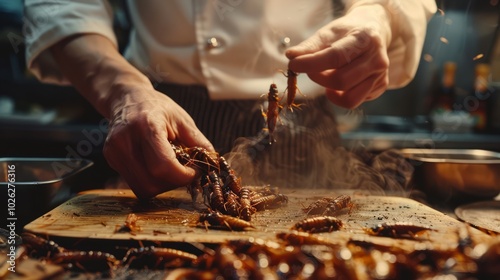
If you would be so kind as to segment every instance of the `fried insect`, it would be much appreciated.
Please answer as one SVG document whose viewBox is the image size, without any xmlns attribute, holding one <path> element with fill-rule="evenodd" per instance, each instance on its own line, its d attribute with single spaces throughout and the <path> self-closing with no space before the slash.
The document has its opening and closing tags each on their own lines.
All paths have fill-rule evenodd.
<svg viewBox="0 0 500 280">
<path fill-rule="evenodd" d="M 98 251 L 63 251 L 65 252 L 58 253 L 51 257 L 48 261 L 51 263 L 60 265 L 64 266 L 68 268 L 76 267 L 83 271 L 90 272 L 96 272 L 116 269 L 120 262 L 116 259 L 114 255 Z"/>
<path fill-rule="evenodd" d="M 293 112 L 293 107 L 294 107 L 298 108 L 300 105 L 294 103 L 296 95 L 297 91 L 298 92 L 303 95 L 299 88 L 297 86 L 297 78 L 298 74 L 292 70 L 288 69 L 286 73 L 282 72 L 285 77 L 287 77 L 287 89 L 286 87 L 285 92 L 287 95 L 287 108 L 291 111 Z"/>
<path fill-rule="evenodd" d="M 222 156 L 221 155 L 218 159 L 218 163 L 220 170 L 220 176 L 223 178 L 225 178 L 231 174 L 234 174 L 234 171 L 230 166 L 226 159 Z"/>
<path fill-rule="evenodd" d="M 323 211 L 323 215 L 332 215 L 341 210 L 347 208 L 349 208 L 349 213 L 354 205 L 351 201 L 351 197 L 347 195 L 340 195 L 328 204 L 324 212 Z"/>
<path fill-rule="evenodd" d="M 371 235 L 384 237 L 399 238 L 413 239 L 417 237 L 419 233 L 434 230 L 428 227 L 415 225 L 411 223 L 403 222 L 396 223 L 385 223 L 379 224 L 374 227 L 370 228 L 366 228 L 364 231 Z"/>
<path fill-rule="evenodd" d="M 69 269 L 75 267 L 83 271 L 90 272 L 98 272 L 109 271 L 112 275 L 112 271 L 115 270 L 120 263 L 112 254 L 98 251 L 73 251 L 60 246 L 53 241 L 45 239 L 34 234 L 26 232 L 22 234 L 23 245 L 28 251 L 30 256 L 41 258 L 50 263 L 62 266 Z"/>
<path fill-rule="evenodd" d="M 325 197 L 318 200 L 314 202 L 307 207 L 303 209 L 308 215 L 328 215 L 330 216 L 335 214 L 341 210 L 349 207 L 349 213 L 354 205 L 351 201 L 351 197 L 347 195 L 341 195 L 335 198 Z"/>
<path fill-rule="evenodd" d="M 190 164 L 192 161 L 192 160 L 189 154 L 180 146 L 171 143 L 171 146 L 175 154 L 177 159 L 181 164 L 186 165 Z"/>
<path fill-rule="evenodd" d="M 61 247 L 53 241 L 49 240 L 28 232 L 25 232 L 21 234 L 23 244 L 27 249 L 32 257 L 40 257 L 49 258 L 54 255 L 64 252 L 66 250 L 62 247 Z"/>
<path fill-rule="evenodd" d="M 251 193 L 250 189 L 244 187 L 241 189 L 240 202 L 240 218 L 246 221 L 250 221 L 251 219 L 251 215 L 256 212 L 256 209 L 253 207 L 249 198 Z"/>
<path fill-rule="evenodd" d="M 234 217 L 222 214 L 219 212 L 213 211 L 209 213 L 200 214 L 198 222 L 204 224 L 207 229 L 209 225 L 212 227 L 227 229 L 233 231 L 241 231 L 245 230 L 249 228 L 255 228 L 250 222 Z"/>
<path fill-rule="evenodd" d="M 269 134 L 269 144 L 276 142 L 273 135 L 275 130 L 277 121 L 279 117 L 279 113 L 280 113 L 283 107 L 280 103 L 280 99 L 278 95 L 278 90 L 276 84 L 272 83 L 270 86 L 268 94 L 268 106 L 267 111 L 265 114 L 262 109 L 262 113 L 265 118 L 267 123 L 267 127 Z"/>
<path fill-rule="evenodd" d="M 248 260 L 242 261 L 241 257 L 237 255 L 235 251 L 231 247 L 226 244 L 222 244 L 215 252 L 214 256 L 216 269 L 218 270 L 223 279 L 252 279 L 252 273 L 255 269 L 257 265 L 253 265 L 254 261 L 249 258 Z"/>
<path fill-rule="evenodd" d="M 251 200 L 251 206 L 258 210 L 262 210 L 271 208 L 275 208 L 288 203 L 288 198 L 286 195 L 282 194 L 269 194 L 271 195 L 261 196 Z"/>
<path fill-rule="evenodd" d="M 242 186 L 241 185 L 241 178 L 238 177 L 234 174 L 230 174 L 226 177 L 225 182 L 225 188 L 230 190 L 234 193 L 238 195 L 240 195 Z"/>
<path fill-rule="evenodd" d="M 142 230 L 140 226 L 137 225 L 138 216 L 133 213 L 129 213 L 131 214 L 128 214 L 126 219 L 124 225 L 120 226 L 121 225 L 117 225 L 115 229 L 115 233 L 120 232 L 128 232 L 132 234 L 134 234 Z"/>
<path fill-rule="evenodd" d="M 216 173 L 213 171 L 208 175 L 209 179 L 209 187 L 211 191 L 210 198 L 210 207 L 214 210 L 220 211 L 224 211 L 224 199 L 222 189 L 219 178 Z"/>
<path fill-rule="evenodd" d="M 239 215 L 239 210 L 241 206 L 239 202 L 239 198 L 236 194 L 231 191 L 228 191 L 225 195 L 225 201 L 224 206 L 225 212 L 229 215 L 234 217 L 238 217 Z"/>
<path fill-rule="evenodd" d="M 219 171 L 219 167 L 218 160 L 214 159 L 214 156 L 216 156 L 216 153 L 209 153 L 206 149 L 199 147 L 192 147 L 183 149 L 187 153 L 192 160 L 190 165 L 199 168 L 203 172 L 209 173 L 212 171 Z"/>
<path fill-rule="evenodd" d="M 188 148 L 176 145 L 171 142 L 171 146 L 175 154 L 178 161 L 182 164 L 191 167 L 196 168 L 202 172 L 207 174 L 213 170 L 219 172 L 218 154 L 214 152 L 208 152 L 205 148 L 199 147 L 190 147 Z"/>
<path fill-rule="evenodd" d="M 331 242 L 325 239 L 320 236 L 310 234 L 310 233 L 298 231 L 293 231 L 291 232 L 283 232 L 276 234 L 276 237 L 290 245 L 296 246 L 307 245 L 323 245 L 331 247 L 338 246 L 338 245 Z"/>
<path fill-rule="evenodd" d="M 320 217 L 307 218 L 301 221 L 296 223 L 295 225 L 291 227 L 291 230 L 303 231 L 312 233 L 325 232 L 337 231 L 343 227 L 343 222 L 335 217 L 327 216 L 322 216 Z"/>
<path fill-rule="evenodd" d="M 220 156 L 218 162 L 219 162 L 220 172 L 220 176 L 222 180 L 224 183 L 224 191 L 228 191 L 228 189 L 232 191 L 234 193 L 239 196 L 241 191 L 241 178 L 237 177 L 234 170 L 231 168 L 229 164 L 224 157 Z"/>
<path fill-rule="evenodd" d="M 127 266 L 139 268 L 175 268 L 188 266 L 197 259 L 196 255 L 183 251 L 171 248 L 163 248 L 152 246 L 147 247 L 135 248 L 129 249 L 122 260 L 122 263 Z"/>
<path fill-rule="evenodd" d="M 327 206 L 333 199 L 334 198 L 324 197 L 322 198 L 317 200 L 309 205 L 308 207 L 302 209 L 308 215 L 313 215 L 322 214 L 325 210 Z"/>
<path fill-rule="evenodd" d="M 260 197 L 279 193 L 279 191 L 278 187 L 271 187 L 270 185 L 266 185 L 266 186 L 257 187 L 253 187 L 251 188 L 252 192 L 250 196 L 250 198 L 251 200 L 257 198 L 257 196 Z"/>
</svg>

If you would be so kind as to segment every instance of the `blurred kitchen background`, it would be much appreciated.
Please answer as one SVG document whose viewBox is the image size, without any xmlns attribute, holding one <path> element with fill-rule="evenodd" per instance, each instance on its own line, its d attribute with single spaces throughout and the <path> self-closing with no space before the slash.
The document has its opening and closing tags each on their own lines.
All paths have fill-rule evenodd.
<svg viewBox="0 0 500 280">
<path fill-rule="evenodd" d="M 344 145 L 349 148 L 363 147 L 373 150 L 413 147 L 430 148 L 476 148 L 500 152 L 500 73 L 500 40 L 499 31 L 500 5 L 499 0 L 436 0 L 440 9 L 430 22 L 420 65 L 414 80 L 403 89 L 387 91 L 380 99 L 366 103 L 356 110 L 350 111 L 331 107 L 338 112 Z M 106 174 L 111 172 L 101 154 L 106 130 L 106 122 L 73 88 L 41 84 L 26 70 L 24 52 L 22 0 L 0 0 L 0 157 L 81 157 L 95 161 L 94 170 L 101 170 L 92 174 L 89 179 L 94 184 L 105 181 Z M 450 61 L 456 64 L 455 81 L 455 92 L 457 96 L 451 103 L 460 105 L 456 109 L 466 114 L 446 115 L 449 122 L 436 126 L 435 93 L 441 87 L 443 75 L 443 65 Z M 474 129 L 469 117 L 479 106 L 482 99 L 466 97 L 473 93 L 476 67 L 479 63 L 489 65 L 488 88 L 490 95 L 485 99 L 487 122 L 487 127 L 479 132 Z M 115 9 L 115 28 L 121 50 L 126 45 L 129 26 L 124 1 L 110 1 Z"/>
</svg>

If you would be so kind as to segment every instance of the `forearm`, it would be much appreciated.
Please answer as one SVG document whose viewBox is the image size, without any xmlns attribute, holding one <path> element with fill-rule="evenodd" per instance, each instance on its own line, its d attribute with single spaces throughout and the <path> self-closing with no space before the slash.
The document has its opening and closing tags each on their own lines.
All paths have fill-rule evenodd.
<svg viewBox="0 0 500 280">
<path fill-rule="evenodd" d="M 111 117 L 119 101 L 125 98 L 128 93 L 127 87 L 151 89 L 152 86 L 148 78 L 139 71 L 124 59 L 110 40 L 103 36 L 95 34 L 80 34 L 63 40 L 51 47 L 51 51 L 61 71 L 72 84 L 104 117 L 109 118 Z"/>
</svg>

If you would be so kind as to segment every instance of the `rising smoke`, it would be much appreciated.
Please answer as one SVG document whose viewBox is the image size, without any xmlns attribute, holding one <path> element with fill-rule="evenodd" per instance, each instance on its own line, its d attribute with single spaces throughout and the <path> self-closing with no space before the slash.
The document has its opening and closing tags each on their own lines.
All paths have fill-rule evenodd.
<svg viewBox="0 0 500 280">
<path fill-rule="evenodd" d="M 386 194 L 405 195 L 408 190 L 413 172 L 413 166 L 400 154 L 394 150 L 390 150 L 379 153 L 369 151 L 362 147 L 351 150 L 342 147 L 334 114 L 326 100 L 319 98 L 308 103 L 292 113 L 288 111 L 281 115 L 274 136 L 277 142 L 269 144 L 268 131 L 264 131 L 254 137 L 241 137 L 236 140 L 233 149 L 224 156 L 242 179 L 243 185 L 270 185 L 282 188 L 292 188 L 311 189 L 318 188 L 362 190 L 381 195 Z"/>
</svg>

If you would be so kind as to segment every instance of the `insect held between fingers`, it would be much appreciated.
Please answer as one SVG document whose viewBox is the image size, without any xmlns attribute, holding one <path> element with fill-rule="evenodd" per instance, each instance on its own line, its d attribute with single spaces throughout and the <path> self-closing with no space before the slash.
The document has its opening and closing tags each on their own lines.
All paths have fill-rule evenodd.
<svg viewBox="0 0 500 280">
<path fill-rule="evenodd" d="M 287 108 L 291 111 L 293 112 L 293 107 L 298 108 L 301 106 L 298 104 L 294 103 L 297 92 L 298 92 L 302 95 L 304 95 L 300 90 L 297 85 L 297 79 L 298 73 L 295 72 L 289 69 L 288 69 L 286 73 L 286 74 L 282 71 L 281 71 L 286 78 L 287 76 L 287 87 L 285 91 L 287 98 Z"/>
<path fill-rule="evenodd" d="M 267 123 L 267 127 L 269 134 L 269 144 L 276 142 L 273 135 L 276 128 L 276 123 L 279 118 L 279 114 L 283 107 L 280 103 L 280 99 L 278 95 L 278 90 L 276 84 L 272 83 L 270 86 L 269 91 L 267 95 L 268 99 L 268 108 L 265 114 L 262 108 L 262 114 L 265 118 Z"/>
</svg>

